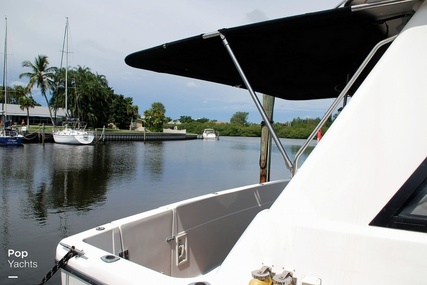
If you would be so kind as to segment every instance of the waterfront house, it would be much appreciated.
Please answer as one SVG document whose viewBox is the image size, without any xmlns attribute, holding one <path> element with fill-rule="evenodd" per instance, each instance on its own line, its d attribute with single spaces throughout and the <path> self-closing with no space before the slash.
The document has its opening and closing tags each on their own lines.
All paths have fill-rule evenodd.
<svg viewBox="0 0 427 285">
<path fill-rule="evenodd" d="M 51 125 L 51 121 L 49 117 L 49 112 L 48 107 L 42 106 L 37 106 L 29 109 L 29 125 L 39 125 L 43 124 L 47 125 Z M 10 120 L 15 124 L 21 124 L 22 121 L 27 122 L 27 109 L 22 110 L 18 104 L 2 104 L 2 110 L 7 110 L 7 114 Z M 65 110 L 61 108 L 56 110 L 56 112 L 53 111 L 52 115 L 54 119 L 55 123 L 60 125 L 62 121 L 65 116 Z"/>
</svg>

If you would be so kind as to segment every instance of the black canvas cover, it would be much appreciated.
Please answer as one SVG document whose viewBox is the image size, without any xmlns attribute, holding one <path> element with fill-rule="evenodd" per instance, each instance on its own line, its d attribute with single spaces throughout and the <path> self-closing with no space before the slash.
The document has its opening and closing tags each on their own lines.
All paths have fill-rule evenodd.
<svg viewBox="0 0 427 285">
<path fill-rule="evenodd" d="M 218 30 L 226 37 L 254 91 L 289 100 L 300 100 L 330 98 L 338 96 L 349 77 L 354 73 L 372 48 L 381 40 L 387 36 L 380 27 L 382 25 L 369 18 L 358 15 L 351 11 L 350 6 L 336 9 L 262 22 L 238 27 Z M 204 80 L 228 85 L 245 87 L 220 37 L 204 38 L 200 35 L 137 52 L 127 56 L 125 62 L 132 67 Z"/>
</svg>

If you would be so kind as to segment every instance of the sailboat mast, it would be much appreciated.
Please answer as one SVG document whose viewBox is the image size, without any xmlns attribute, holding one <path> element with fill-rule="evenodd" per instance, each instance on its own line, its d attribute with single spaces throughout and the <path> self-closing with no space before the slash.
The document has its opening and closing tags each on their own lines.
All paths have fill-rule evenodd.
<svg viewBox="0 0 427 285">
<path fill-rule="evenodd" d="M 62 70 L 63 65 L 64 53 L 65 53 L 65 80 L 65 115 L 68 116 L 68 17 L 66 17 L 66 23 L 64 33 L 63 44 L 61 52 L 61 60 L 60 67 Z"/>
<path fill-rule="evenodd" d="M 5 36 L 4 55 L 4 70 L 3 79 L 4 97 L 4 101 L 2 111 L 4 117 L 6 120 L 7 114 L 7 18 L 5 18 Z"/>
<path fill-rule="evenodd" d="M 68 116 L 68 17 L 66 17 L 66 23 L 65 27 L 63 45 L 62 54 L 66 53 L 65 54 L 65 79 L 65 115 Z M 62 64 L 63 55 L 61 58 L 61 66 Z"/>
<path fill-rule="evenodd" d="M 66 108 L 66 114 L 68 114 L 68 52 L 69 48 L 68 35 L 68 16 L 66 19 L 66 61 L 65 78 L 65 86 L 66 102 L 65 100 Z"/>
</svg>

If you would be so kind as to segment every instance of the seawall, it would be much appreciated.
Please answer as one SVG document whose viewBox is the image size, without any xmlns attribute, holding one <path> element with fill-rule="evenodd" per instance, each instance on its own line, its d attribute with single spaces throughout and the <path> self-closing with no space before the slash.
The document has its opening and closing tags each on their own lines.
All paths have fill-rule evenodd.
<svg viewBox="0 0 427 285">
<path fill-rule="evenodd" d="M 102 132 L 95 132 L 94 144 L 98 143 L 102 143 L 110 141 L 160 141 L 183 140 L 188 140 L 197 139 L 200 137 L 196 134 L 174 133 L 154 133 L 132 132 L 122 132 L 124 131 L 117 132 L 111 131 L 113 132 L 105 132 L 103 135 Z M 52 132 L 47 132 L 45 133 L 29 133 L 25 134 L 25 138 L 24 143 L 54 143 Z"/>
</svg>

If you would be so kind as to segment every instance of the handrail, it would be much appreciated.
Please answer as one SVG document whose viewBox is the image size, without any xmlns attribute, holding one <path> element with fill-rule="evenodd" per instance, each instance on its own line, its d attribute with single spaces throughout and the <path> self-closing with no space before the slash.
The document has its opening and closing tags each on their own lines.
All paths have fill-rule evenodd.
<svg viewBox="0 0 427 285">
<path fill-rule="evenodd" d="M 365 10 L 373 8 L 383 7 L 388 6 L 400 4 L 405 3 L 413 2 L 417 2 L 420 0 L 384 0 L 386 1 L 372 2 L 374 3 L 357 4 L 353 6 L 351 6 L 351 10 L 354 12 Z"/>
<path fill-rule="evenodd" d="M 303 152 L 304 152 L 317 133 L 324 124 L 341 101 L 347 94 L 349 90 L 368 64 L 372 58 L 381 47 L 393 41 L 397 36 L 397 35 L 390 37 L 379 42 L 371 51 L 359 67 L 358 69 L 347 84 L 340 94 L 334 101 L 325 114 L 319 123 L 301 147 L 295 156 L 294 161 L 292 165 L 292 176 L 295 175 L 298 169 L 298 161 Z"/>
<path fill-rule="evenodd" d="M 268 128 L 276 145 L 284 160 L 287 167 L 291 171 L 291 176 L 295 175 L 298 169 L 298 162 L 300 157 L 320 129 L 326 122 L 332 113 L 341 101 L 347 94 L 350 89 L 378 50 L 383 46 L 393 41 L 397 36 L 397 35 L 387 38 L 381 41 L 373 48 L 344 88 L 328 109 L 319 123 L 295 155 L 294 162 L 290 160 L 280 140 L 275 132 L 271 123 L 269 120 L 267 115 L 259 100 L 246 77 L 225 36 L 217 31 L 216 32 L 204 34 L 202 38 L 207 38 L 220 36 L 220 37 L 236 68 L 239 74 L 251 96 L 257 108 Z"/>
<path fill-rule="evenodd" d="M 276 145 L 284 160 L 287 167 L 291 173 L 293 172 L 292 167 L 293 169 L 292 163 L 287 154 L 277 135 L 274 130 L 272 125 L 266 113 L 259 100 L 246 77 L 226 38 L 223 34 L 219 33 L 213 33 L 207 37 L 220 35 L 221 39 L 231 58 L 238 72 L 253 100 L 258 110 L 261 115 L 263 120 L 268 128 Z"/>
<path fill-rule="evenodd" d="M 416 2 L 420 0 L 385 0 L 383 1 L 374 2 L 368 3 L 351 5 L 351 2 L 349 3 L 353 12 L 357 11 L 366 10 L 372 8 L 382 7 L 397 4 L 409 2 Z M 348 2 L 348 0 L 341 0 L 340 3 L 335 6 L 335 10 L 336 9 L 340 7 Z"/>
</svg>

